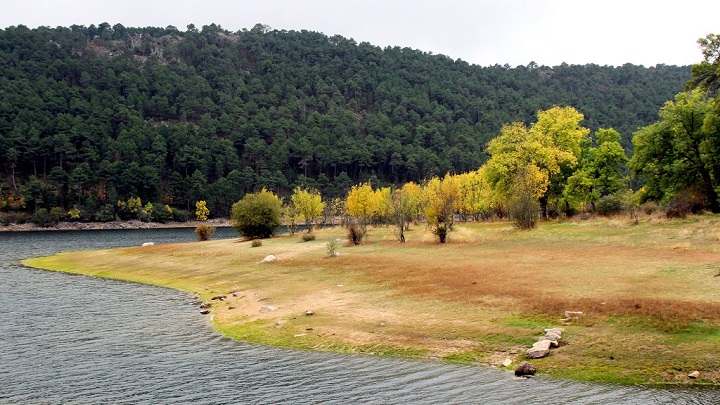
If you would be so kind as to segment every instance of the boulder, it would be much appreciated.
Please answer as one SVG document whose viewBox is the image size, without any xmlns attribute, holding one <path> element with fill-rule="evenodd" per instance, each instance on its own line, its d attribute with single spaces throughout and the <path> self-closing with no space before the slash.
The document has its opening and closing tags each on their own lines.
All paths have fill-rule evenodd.
<svg viewBox="0 0 720 405">
<path fill-rule="evenodd" d="M 512 360 L 508 358 L 507 358 L 501 363 L 503 367 L 508 367 L 512 364 Z"/>
<path fill-rule="evenodd" d="M 522 361 L 515 370 L 515 376 L 521 377 L 526 376 L 531 376 L 535 374 L 537 370 L 536 370 L 535 366 L 530 363 L 526 361 Z"/>
<path fill-rule="evenodd" d="M 146 242 L 141 245 L 143 247 L 149 246 L 153 246 L 154 244 L 154 242 Z"/>
<path fill-rule="evenodd" d="M 213 297 L 212 296 L 211 300 L 218 300 L 222 301 L 226 299 L 226 295 L 218 295 Z"/>
<path fill-rule="evenodd" d="M 306 316 L 309 316 L 314 315 L 314 312 L 311 310 L 306 310 L 305 313 Z"/>
<path fill-rule="evenodd" d="M 526 352 L 526 358 L 542 358 L 548 355 L 553 341 L 546 340 L 542 340 L 533 344 L 532 348 L 528 349 Z"/>
<path fill-rule="evenodd" d="M 201 306 L 198 306 L 202 309 L 206 309 L 211 307 L 212 305 L 213 304 L 209 302 L 205 302 L 199 305 Z"/>
<path fill-rule="evenodd" d="M 696 379 L 700 376 L 700 372 L 698 371 L 694 371 L 687 375 L 691 379 Z"/>
<path fill-rule="evenodd" d="M 277 307 L 271 306 L 263 306 L 260 310 L 261 313 L 271 312 L 277 310 Z"/>
<path fill-rule="evenodd" d="M 200 311 L 200 313 L 205 315 L 210 313 L 210 310 L 205 309 L 205 310 Z"/>
<path fill-rule="evenodd" d="M 269 263 L 273 262 L 277 260 L 277 257 L 273 255 L 268 255 L 260 262 L 263 263 Z"/>
</svg>

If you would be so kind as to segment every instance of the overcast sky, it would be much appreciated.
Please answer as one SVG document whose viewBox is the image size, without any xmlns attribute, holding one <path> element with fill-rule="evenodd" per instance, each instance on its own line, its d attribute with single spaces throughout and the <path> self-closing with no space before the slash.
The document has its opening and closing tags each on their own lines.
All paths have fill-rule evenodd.
<svg viewBox="0 0 720 405">
<path fill-rule="evenodd" d="M 198 27 L 214 23 L 232 31 L 252 28 L 258 22 L 275 29 L 319 31 L 330 36 L 335 34 L 380 46 L 401 46 L 439 54 L 481 65 L 508 64 L 512 66 L 526 65 L 533 60 L 540 65 L 579 64 L 621 65 L 629 63 L 653 66 L 657 64 L 680 65 L 697 63 L 703 58 L 695 41 L 709 33 L 720 33 L 720 0 L 653 1 L 639 0 L 553 0 L 547 1 L 515 0 L 352 0 L 203 0 L 0 0 L 0 28 L 23 24 L 29 27 L 87 25 L 105 22 L 136 27 L 173 25 L 182 30 L 192 22 Z"/>
</svg>

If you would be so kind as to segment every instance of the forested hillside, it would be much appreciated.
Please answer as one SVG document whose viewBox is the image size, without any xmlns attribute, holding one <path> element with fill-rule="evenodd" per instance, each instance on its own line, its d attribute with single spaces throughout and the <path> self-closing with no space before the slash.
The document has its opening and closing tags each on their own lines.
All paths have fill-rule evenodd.
<svg viewBox="0 0 720 405">
<path fill-rule="evenodd" d="M 475 170 L 487 160 L 486 146 L 505 123 L 533 120 L 537 111 L 557 105 L 573 106 L 585 115 L 583 125 L 594 131 L 602 127 L 619 130 L 624 148 L 631 150 L 632 132 L 657 120 L 659 107 L 683 89 L 691 68 L 661 65 L 654 67 L 581 65 L 483 67 L 407 48 L 382 48 L 341 37 L 312 32 L 276 31 L 263 26 L 232 33 L 214 25 L 180 31 L 175 28 L 131 28 L 103 23 L 96 27 L 42 28 L 10 27 L 0 31 L 0 201 L 5 209 L 34 211 L 39 207 L 78 207 L 88 214 L 131 197 L 185 209 L 193 208 L 196 201 L 207 200 L 212 216 L 227 216 L 230 206 L 246 193 L 265 187 L 286 197 L 296 185 L 320 189 L 325 197 L 342 196 L 355 183 L 366 181 L 379 185 L 422 180 L 449 172 L 459 173 Z"/>
</svg>

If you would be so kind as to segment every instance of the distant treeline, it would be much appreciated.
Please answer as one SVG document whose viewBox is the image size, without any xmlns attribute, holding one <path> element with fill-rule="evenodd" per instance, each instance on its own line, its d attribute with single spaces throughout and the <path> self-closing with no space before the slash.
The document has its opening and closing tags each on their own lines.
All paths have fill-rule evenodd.
<svg viewBox="0 0 720 405">
<path fill-rule="evenodd" d="M 99 25 L 32 29 L 22 26 L 0 29 L 0 203 L 2 210 L 33 211 L 42 208 L 80 209 L 90 219 L 92 214 L 132 198 L 192 211 L 196 201 L 206 200 L 212 216 L 228 216 L 231 205 L 247 193 L 265 187 L 285 197 L 297 186 L 319 189 L 325 198 L 344 197 L 351 186 L 365 181 L 379 187 L 476 170 L 489 158 L 485 148 L 506 122 L 531 122 L 537 111 L 557 105 L 571 105 L 585 115 L 583 125 L 594 131 L 611 127 L 620 133 L 622 146 L 629 151 L 633 132 L 658 120 L 658 109 L 683 88 L 690 75 L 690 67 L 624 65 L 620 67 L 589 65 L 537 66 L 481 66 L 407 48 L 378 46 L 314 32 L 276 31 L 261 25 L 234 33 L 213 25 L 196 28 L 132 28 L 104 23 Z"/>
</svg>

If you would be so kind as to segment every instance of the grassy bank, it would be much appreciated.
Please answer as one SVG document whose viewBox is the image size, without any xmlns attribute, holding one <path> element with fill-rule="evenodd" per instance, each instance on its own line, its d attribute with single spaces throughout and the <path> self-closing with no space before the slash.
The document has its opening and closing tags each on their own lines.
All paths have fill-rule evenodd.
<svg viewBox="0 0 720 405">
<path fill-rule="evenodd" d="M 440 358 L 458 362 L 498 365 L 508 357 L 515 363 L 524 360 L 524 353 L 546 327 L 564 326 L 563 343 L 546 358 L 532 361 L 543 374 L 576 379 L 628 383 L 720 384 L 720 277 L 715 277 L 720 269 L 720 216 L 704 216 L 678 221 L 644 218 L 637 226 L 624 219 L 603 219 L 546 223 L 533 232 L 518 231 L 505 222 L 460 224 L 444 246 L 434 243 L 432 236 L 419 225 L 406 234 L 407 244 L 396 242 L 391 228 L 370 228 L 368 243 L 358 247 L 340 246 L 340 257 L 326 257 L 326 242 L 346 236 L 341 228 L 319 230 L 315 241 L 302 242 L 300 236 L 272 238 L 256 248 L 241 239 L 69 253 L 24 261 L 34 267 L 166 286 L 196 293 L 205 301 L 212 302 L 213 322 L 218 331 L 238 339 L 274 345 L 332 351 Z M 584 315 L 567 323 L 560 320 L 565 311 L 584 311 Z M 272 253 L 278 261 L 261 265 L 261 260 Z M 686 376 L 695 369 L 702 373 L 696 381 Z M 224 301 L 210 299 L 219 294 L 228 295 Z"/>
</svg>

